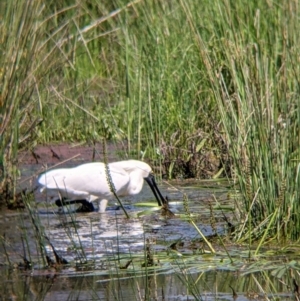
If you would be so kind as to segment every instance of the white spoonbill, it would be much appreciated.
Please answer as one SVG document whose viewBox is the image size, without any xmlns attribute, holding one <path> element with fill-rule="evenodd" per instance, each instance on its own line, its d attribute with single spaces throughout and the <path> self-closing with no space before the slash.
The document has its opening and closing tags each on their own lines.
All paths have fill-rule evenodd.
<svg viewBox="0 0 300 301">
<path fill-rule="evenodd" d="M 104 163 L 97 162 L 83 164 L 72 168 L 63 168 L 50 170 L 44 173 L 38 178 L 38 182 L 41 187 L 40 192 L 48 190 L 59 192 L 60 199 L 55 202 L 59 206 L 67 205 L 81 202 L 83 210 L 89 212 L 94 210 L 93 201 L 99 199 L 99 212 L 105 212 L 108 200 L 113 196 L 109 183 Z M 109 174 L 115 190 L 116 195 L 121 197 L 125 196 L 138 194 L 142 189 L 144 180 L 148 183 L 160 207 L 166 202 L 158 188 L 150 166 L 144 162 L 136 160 L 127 160 L 125 161 L 120 161 L 108 164 Z"/>
</svg>

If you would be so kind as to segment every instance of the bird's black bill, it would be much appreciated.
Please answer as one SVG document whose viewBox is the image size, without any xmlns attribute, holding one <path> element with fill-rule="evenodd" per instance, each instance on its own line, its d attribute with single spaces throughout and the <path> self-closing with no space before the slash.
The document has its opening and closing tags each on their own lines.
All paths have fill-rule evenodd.
<svg viewBox="0 0 300 301">
<path fill-rule="evenodd" d="M 157 200 L 159 206 L 161 206 L 165 204 L 166 202 L 165 198 L 162 195 L 156 183 L 154 176 L 151 173 L 148 177 L 144 178 L 146 182 L 147 182 L 151 189 L 154 195 Z"/>
</svg>

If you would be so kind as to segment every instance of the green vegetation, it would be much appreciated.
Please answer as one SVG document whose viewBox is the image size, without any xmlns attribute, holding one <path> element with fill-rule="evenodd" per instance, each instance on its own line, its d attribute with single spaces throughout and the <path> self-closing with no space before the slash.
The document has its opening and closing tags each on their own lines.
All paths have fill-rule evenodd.
<svg viewBox="0 0 300 301">
<path fill-rule="evenodd" d="M 300 40 L 299 9 L 296 1 L 191 1 L 121 1 L 65 1 L 59 4 L 54 1 L 5 1 L 1 2 L 0 45 L 0 135 L 1 191 L 9 199 L 13 199 L 16 185 L 16 161 L 18 149 L 25 146 L 30 148 L 37 144 L 58 141 L 97 141 L 101 139 L 128 141 L 128 153 L 132 156 L 150 159 L 164 166 L 167 177 L 212 177 L 225 176 L 233 178 L 240 192 L 243 204 L 239 206 L 242 222 L 237 232 L 236 239 L 250 242 L 254 240 L 270 238 L 296 240 L 300 238 L 299 200 L 300 196 L 299 174 L 300 168 L 299 44 Z"/>
</svg>

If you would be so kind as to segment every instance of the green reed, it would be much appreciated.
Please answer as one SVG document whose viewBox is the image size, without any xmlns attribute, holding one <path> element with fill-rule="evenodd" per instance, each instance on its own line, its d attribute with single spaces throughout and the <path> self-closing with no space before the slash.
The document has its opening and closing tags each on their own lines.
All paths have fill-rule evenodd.
<svg viewBox="0 0 300 301">
<path fill-rule="evenodd" d="M 220 112 L 220 120 L 224 126 L 226 143 L 233 160 L 232 171 L 242 196 L 247 230 L 238 234 L 239 240 L 252 239 L 261 239 L 264 244 L 266 237 L 286 240 L 299 238 L 299 206 L 297 200 L 299 196 L 299 164 L 300 118 L 297 94 L 299 88 L 296 46 L 299 40 L 297 16 L 297 7 L 292 3 L 287 3 L 282 6 L 271 6 L 265 1 L 258 5 L 241 1 L 233 3 L 226 1 L 208 8 L 215 16 L 206 29 L 212 36 L 208 42 L 205 35 L 199 28 L 197 14 L 192 14 L 192 7 L 182 3 L 183 8 L 186 12 L 195 39 L 199 44 L 199 50 L 209 82 Z"/>
</svg>

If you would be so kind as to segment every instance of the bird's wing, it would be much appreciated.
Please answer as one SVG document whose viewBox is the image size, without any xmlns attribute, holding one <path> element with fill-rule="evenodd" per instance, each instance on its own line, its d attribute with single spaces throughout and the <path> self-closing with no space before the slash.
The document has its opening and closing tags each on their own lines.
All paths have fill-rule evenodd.
<svg viewBox="0 0 300 301">
<path fill-rule="evenodd" d="M 81 169 L 80 174 L 77 174 L 78 169 L 75 174 L 71 175 L 66 179 L 66 183 L 71 187 L 71 186 L 78 190 L 85 191 L 89 192 L 92 195 L 96 195 L 102 197 L 107 197 L 112 195 L 112 192 L 104 165 L 102 166 L 93 165 L 88 169 Z M 111 181 L 113 184 L 115 191 L 119 195 L 123 195 L 126 190 L 129 183 L 129 176 L 127 172 L 120 168 L 109 166 L 109 172 Z"/>
<path fill-rule="evenodd" d="M 100 162 L 94 162 L 90 163 L 82 164 L 76 167 L 70 168 L 65 168 L 55 169 L 47 171 L 41 175 L 38 179 L 38 183 L 42 186 L 42 189 L 56 189 L 60 188 L 66 184 L 62 182 L 64 181 L 64 179 L 69 176 L 78 174 L 79 175 L 82 171 L 96 169 L 94 168 L 104 169 L 104 164 Z"/>
<path fill-rule="evenodd" d="M 96 196 L 101 197 L 107 197 L 112 195 L 111 189 L 108 182 L 104 163 L 88 163 L 74 168 L 64 169 L 58 169 L 46 172 L 47 173 L 41 175 L 38 181 L 44 187 L 41 189 L 50 189 L 59 190 L 64 196 L 71 197 L 83 197 L 87 198 Z M 113 183 L 115 190 L 118 195 L 122 195 L 126 190 L 129 180 L 129 174 L 122 169 L 112 165 L 109 169 L 111 179 Z"/>
<path fill-rule="evenodd" d="M 49 189 L 56 189 L 61 181 L 61 177 L 62 178 L 66 176 L 70 173 L 70 168 L 63 168 L 61 169 L 56 169 L 50 170 L 44 173 L 38 178 L 38 182 L 42 187 L 42 189 L 48 188 Z"/>
</svg>

